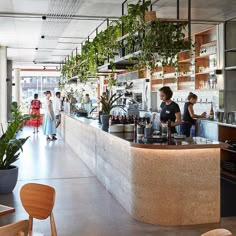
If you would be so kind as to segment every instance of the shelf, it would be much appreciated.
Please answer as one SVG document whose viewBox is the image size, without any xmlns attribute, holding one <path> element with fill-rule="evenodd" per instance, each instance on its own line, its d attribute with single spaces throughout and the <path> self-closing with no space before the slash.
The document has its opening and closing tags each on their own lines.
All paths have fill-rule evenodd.
<svg viewBox="0 0 236 236">
<path fill-rule="evenodd" d="M 201 59 L 207 59 L 209 56 L 216 55 L 216 53 L 212 53 L 208 54 L 202 55 L 195 57 L 196 60 Z"/>
<path fill-rule="evenodd" d="M 217 43 L 215 39 L 214 41 L 208 42 L 210 43 L 201 44 L 201 47 L 209 47 L 216 46 Z"/>
<path fill-rule="evenodd" d="M 231 149 L 221 148 L 221 150 L 231 152 L 231 153 L 235 153 L 236 155 L 236 150 Z"/>
<path fill-rule="evenodd" d="M 236 52 L 236 48 L 231 48 L 233 49 L 228 49 L 224 51 L 226 52 Z"/>
<path fill-rule="evenodd" d="M 192 75 L 188 74 L 184 74 L 186 75 L 178 75 L 177 78 L 180 78 L 185 77 L 183 78 L 187 77 L 185 78 L 190 77 L 188 78 L 193 77 L 194 77 L 195 74 L 190 74 Z"/>
<path fill-rule="evenodd" d="M 225 67 L 225 70 L 229 70 L 228 71 L 232 70 L 236 70 L 236 66 L 233 66 L 229 67 Z"/>
<path fill-rule="evenodd" d="M 214 70 L 210 70 L 212 71 L 206 71 L 195 73 L 196 77 L 198 75 L 203 75 L 207 74 L 214 73 Z M 235 69 L 236 69 L 236 68 L 235 67 Z"/>
<path fill-rule="evenodd" d="M 236 178 L 236 172 L 235 174 L 225 170 L 221 169 L 221 174 L 222 174 L 229 177 L 234 178 Z"/>
<path fill-rule="evenodd" d="M 221 90 L 217 89 L 198 89 L 200 88 L 194 90 L 201 91 L 215 91 L 216 92 Z"/>
<path fill-rule="evenodd" d="M 191 58 L 187 59 L 178 61 L 178 63 L 191 63 L 192 59 L 193 58 Z"/>
</svg>

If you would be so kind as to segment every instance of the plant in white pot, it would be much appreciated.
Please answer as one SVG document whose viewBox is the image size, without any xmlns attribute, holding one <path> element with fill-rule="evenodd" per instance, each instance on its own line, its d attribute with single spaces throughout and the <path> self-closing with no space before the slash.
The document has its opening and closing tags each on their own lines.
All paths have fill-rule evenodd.
<svg viewBox="0 0 236 236">
<path fill-rule="evenodd" d="M 109 125 L 109 120 L 111 113 L 112 109 L 117 108 L 122 108 L 124 111 L 124 107 L 123 105 L 115 104 L 122 96 L 123 95 L 118 95 L 118 96 L 115 94 L 111 96 L 110 99 L 108 99 L 104 96 L 101 96 L 100 101 L 100 102 L 102 105 L 102 112 L 101 116 L 102 130 L 107 131 L 108 131 Z"/>
<path fill-rule="evenodd" d="M 12 192 L 16 184 L 18 176 L 18 167 L 12 165 L 14 162 L 18 160 L 21 151 L 23 151 L 22 147 L 29 137 L 23 138 L 17 138 L 16 135 L 21 126 L 24 121 L 29 119 L 31 117 L 29 116 L 23 116 L 17 107 L 12 107 L 12 117 L 8 124 L 6 131 L 2 130 L 2 135 L 0 138 L 0 193 L 8 193 Z"/>
</svg>

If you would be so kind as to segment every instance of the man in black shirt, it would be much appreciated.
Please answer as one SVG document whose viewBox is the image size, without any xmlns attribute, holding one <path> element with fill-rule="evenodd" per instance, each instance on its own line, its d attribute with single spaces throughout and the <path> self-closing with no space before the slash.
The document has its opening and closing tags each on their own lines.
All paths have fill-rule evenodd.
<svg viewBox="0 0 236 236">
<path fill-rule="evenodd" d="M 161 108 L 160 119 L 161 123 L 167 123 L 168 120 L 172 121 L 171 122 L 171 131 L 172 133 L 176 133 L 175 125 L 176 126 L 177 126 L 181 124 L 181 115 L 179 105 L 171 100 L 173 93 L 169 86 L 164 86 L 159 90 L 160 92 L 160 98 L 163 102 L 161 104 Z"/>
</svg>

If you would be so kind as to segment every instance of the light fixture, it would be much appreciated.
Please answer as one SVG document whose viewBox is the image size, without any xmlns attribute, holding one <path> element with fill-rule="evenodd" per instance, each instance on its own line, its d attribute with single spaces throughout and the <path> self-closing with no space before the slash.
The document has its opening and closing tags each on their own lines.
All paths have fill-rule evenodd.
<svg viewBox="0 0 236 236">
<path fill-rule="evenodd" d="M 42 16 L 42 20 L 46 20 L 46 16 Z"/>
<path fill-rule="evenodd" d="M 44 39 L 46 37 L 43 35 L 41 35 L 41 38 Z"/>
<path fill-rule="evenodd" d="M 36 61 L 34 59 L 33 63 L 36 64 Z"/>
<path fill-rule="evenodd" d="M 38 48 L 35 48 L 35 50 L 38 50 Z"/>
<path fill-rule="evenodd" d="M 46 67 L 44 65 L 43 70 L 46 70 Z"/>
</svg>

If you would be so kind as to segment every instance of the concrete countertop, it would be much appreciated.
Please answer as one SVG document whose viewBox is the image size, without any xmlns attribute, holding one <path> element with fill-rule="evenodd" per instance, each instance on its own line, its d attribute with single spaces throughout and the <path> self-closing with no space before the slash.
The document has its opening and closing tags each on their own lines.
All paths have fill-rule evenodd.
<svg viewBox="0 0 236 236">
<path fill-rule="evenodd" d="M 138 148 L 159 149 L 191 149 L 212 148 L 216 148 L 218 147 L 223 148 L 227 148 L 228 146 L 227 144 L 216 141 L 212 141 L 208 139 L 201 137 L 197 137 L 182 139 L 176 139 L 172 138 L 172 141 L 170 145 L 166 142 L 155 142 L 155 138 L 151 141 L 145 140 L 134 140 L 134 134 L 132 133 L 125 133 L 115 132 L 113 133 L 108 133 L 110 134 L 117 137 L 125 140 L 129 142 L 130 146 Z M 83 117 L 79 117 L 72 115 L 68 115 L 75 119 L 89 126 L 91 126 L 100 130 L 101 130 L 101 126 L 98 122 L 98 120 L 90 119 Z"/>
</svg>

